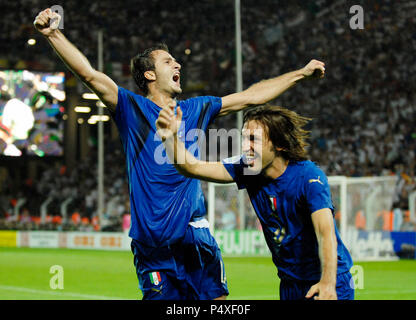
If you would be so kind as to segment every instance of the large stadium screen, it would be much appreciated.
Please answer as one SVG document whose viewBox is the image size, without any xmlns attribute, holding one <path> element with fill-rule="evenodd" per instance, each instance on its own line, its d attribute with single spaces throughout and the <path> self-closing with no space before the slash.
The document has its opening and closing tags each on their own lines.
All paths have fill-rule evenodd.
<svg viewBox="0 0 416 320">
<path fill-rule="evenodd" d="M 62 118 L 64 111 L 63 103 L 65 99 L 65 76 L 63 72 L 36 72 L 25 70 L 2 70 L 0 74 L 0 155 L 7 156 L 20 156 L 24 155 L 35 156 L 63 156 L 63 128 L 64 124 Z"/>
</svg>

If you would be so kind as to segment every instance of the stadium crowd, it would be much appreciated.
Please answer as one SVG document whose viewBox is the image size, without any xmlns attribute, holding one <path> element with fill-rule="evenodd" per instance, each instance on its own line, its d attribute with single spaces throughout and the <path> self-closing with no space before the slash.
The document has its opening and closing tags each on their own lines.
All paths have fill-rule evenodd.
<svg viewBox="0 0 416 320">
<path fill-rule="evenodd" d="M 312 58 L 326 62 L 326 79 L 301 83 L 274 101 L 313 119 L 308 128 L 311 132 L 309 151 L 312 160 L 318 163 L 328 175 L 365 176 L 394 175 L 400 176 L 393 208 L 402 210 L 404 219 L 408 208 L 408 196 L 416 187 L 415 179 L 416 125 L 416 55 L 416 6 L 413 2 L 368 1 L 364 7 L 364 30 L 350 28 L 349 1 L 310 0 L 281 2 L 244 0 L 241 11 L 244 89 L 256 82 L 302 67 Z M 105 36 L 104 50 L 105 70 L 118 84 L 132 90 L 136 90 L 129 72 L 129 59 L 156 42 L 162 41 L 168 44 L 173 54 L 182 65 L 183 98 L 205 94 L 223 96 L 235 91 L 234 1 L 215 0 L 211 1 L 150 1 L 143 0 L 87 2 L 76 0 L 64 4 L 64 33 L 86 56 L 96 66 L 96 33 L 101 27 Z M 26 181 L 23 186 L 6 187 L 0 196 L 0 227 L 40 228 L 39 223 L 24 224 L 28 216 L 40 216 L 32 208 L 40 208 L 40 199 L 53 198 L 48 214 L 51 228 L 62 226 L 57 218 L 52 222 L 54 216 L 60 216 L 60 206 L 63 200 L 72 197 L 67 228 L 121 230 L 123 216 L 129 213 L 124 161 L 118 139 L 106 146 L 106 162 L 106 224 L 98 227 L 93 221 L 96 216 L 96 160 L 94 152 L 70 172 L 61 164 L 45 171 L 39 181 Z M 0 67 L 45 70 L 66 70 L 46 41 L 36 34 L 32 24 L 37 13 L 48 5 L 46 0 L 5 2 L 1 13 L 3 30 L 0 34 Z M 11 211 L 20 197 L 30 198 L 22 208 L 21 216 L 23 221 L 13 221 L 10 217 Z M 216 119 L 213 128 L 234 128 L 234 116 Z M 28 46 L 27 40 L 31 36 L 39 40 L 35 46 Z M 9 220 L 3 217 L 9 212 Z"/>
</svg>

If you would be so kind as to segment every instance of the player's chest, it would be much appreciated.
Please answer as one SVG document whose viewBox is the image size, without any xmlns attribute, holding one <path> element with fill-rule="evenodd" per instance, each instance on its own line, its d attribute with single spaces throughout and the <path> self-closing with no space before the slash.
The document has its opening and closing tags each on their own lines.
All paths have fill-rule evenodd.
<svg viewBox="0 0 416 320">
<path fill-rule="evenodd" d="M 303 197 L 301 193 L 294 190 L 285 190 L 279 191 L 269 188 L 265 188 L 259 192 L 256 196 L 256 205 L 258 209 L 258 214 L 261 215 L 264 220 L 270 222 L 277 220 L 282 222 L 296 219 L 296 217 L 299 211 L 303 206 Z"/>
</svg>

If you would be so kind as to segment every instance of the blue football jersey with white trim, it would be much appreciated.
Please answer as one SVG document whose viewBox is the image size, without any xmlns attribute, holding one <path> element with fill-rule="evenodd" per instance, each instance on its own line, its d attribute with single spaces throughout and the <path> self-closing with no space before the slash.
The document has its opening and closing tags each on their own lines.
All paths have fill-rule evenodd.
<svg viewBox="0 0 416 320">
<path fill-rule="evenodd" d="M 225 159 L 222 163 L 238 185 L 239 189 L 246 188 L 255 211 L 261 223 L 266 242 L 270 250 L 280 278 L 303 280 L 319 280 L 321 275 L 321 268 L 318 250 L 318 244 L 311 217 L 311 213 L 324 208 L 328 208 L 334 211 L 327 177 L 317 165 L 310 161 L 291 161 L 282 175 L 273 181 L 261 175 L 244 175 L 245 165 L 242 156 L 232 161 Z M 341 238 L 334 222 L 337 241 L 338 264 L 337 273 L 340 274 L 348 271 L 352 266 L 352 259 Z"/>
<path fill-rule="evenodd" d="M 161 109 L 149 99 L 118 86 L 118 103 L 113 117 L 119 130 L 126 160 L 131 209 L 131 225 L 129 236 L 148 246 L 155 247 L 166 245 L 177 242 L 185 233 L 186 228 L 192 217 L 197 217 L 206 215 L 205 200 L 199 180 L 188 178 L 179 174 L 168 158 L 163 144 L 156 131 L 155 122 Z M 194 151 L 194 155 L 199 157 L 199 146 L 202 140 L 201 133 L 205 133 L 208 126 L 219 112 L 222 106 L 221 98 L 208 96 L 189 99 L 177 102 L 183 112 L 182 126 L 179 131 L 179 138 L 184 142 L 186 147 Z"/>
</svg>

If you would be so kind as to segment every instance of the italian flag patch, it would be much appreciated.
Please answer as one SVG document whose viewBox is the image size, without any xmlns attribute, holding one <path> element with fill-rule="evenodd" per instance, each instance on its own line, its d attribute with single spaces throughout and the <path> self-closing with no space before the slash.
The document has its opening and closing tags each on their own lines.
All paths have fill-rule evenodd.
<svg viewBox="0 0 416 320">
<path fill-rule="evenodd" d="M 269 196 L 269 198 L 271 205 L 272 211 L 276 211 L 277 209 L 277 201 L 276 196 Z"/>
<path fill-rule="evenodd" d="M 153 272 L 149 274 L 150 280 L 153 285 L 158 285 L 160 283 L 161 279 L 160 273 L 158 272 Z"/>
</svg>

